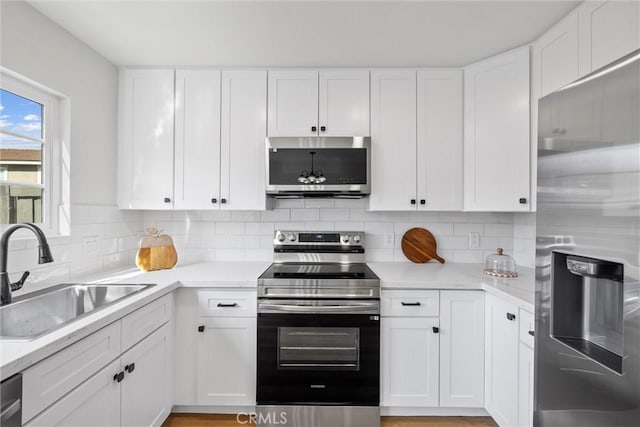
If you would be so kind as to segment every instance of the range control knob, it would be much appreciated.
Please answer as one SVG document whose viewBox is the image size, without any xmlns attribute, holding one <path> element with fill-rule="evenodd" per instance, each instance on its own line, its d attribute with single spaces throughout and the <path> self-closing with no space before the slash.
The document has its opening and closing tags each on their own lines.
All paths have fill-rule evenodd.
<svg viewBox="0 0 640 427">
<path fill-rule="evenodd" d="M 289 234 L 288 237 L 289 241 L 293 242 L 296 241 L 296 235 L 294 234 Z"/>
<path fill-rule="evenodd" d="M 284 234 L 280 233 L 278 233 L 276 237 L 276 239 L 280 242 L 284 242 L 286 237 L 285 236 Z"/>
<path fill-rule="evenodd" d="M 344 243 L 348 243 L 350 240 L 350 236 L 348 235 L 343 235 L 342 238 L 342 242 Z"/>
<path fill-rule="evenodd" d="M 359 243 L 361 239 L 360 240 L 360 236 L 356 234 L 356 235 L 353 236 L 352 241 L 355 243 Z"/>
</svg>

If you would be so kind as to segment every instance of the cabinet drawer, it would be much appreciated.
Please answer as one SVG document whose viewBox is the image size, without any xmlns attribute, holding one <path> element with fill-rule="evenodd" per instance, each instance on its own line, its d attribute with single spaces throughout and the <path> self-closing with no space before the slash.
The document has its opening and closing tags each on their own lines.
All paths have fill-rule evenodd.
<svg viewBox="0 0 640 427">
<path fill-rule="evenodd" d="M 172 294 L 168 294 L 150 303 L 128 315 L 122 319 L 122 350 L 123 352 L 137 343 L 171 319 L 172 313 Z"/>
<path fill-rule="evenodd" d="M 398 316 L 403 317 L 408 316 L 431 317 L 439 315 L 439 291 L 435 290 L 393 290 L 382 292 L 381 303 L 381 316 Z"/>
<path fill-rule="evenodd" d="M 256 316 L 257 308 L 257 291 L 253 290 L 214 290 L 210 291 L 199 291 L 198 296 L 199 316 L 210 317 L 252 317 Z"/>
<path fill-rule="evenodd" d="M 121 337 L 120 322 L 115 322 L 26 370 L 23 375 L 23 395 L 22 418 L 23 424 L 34 416 L 69 392 L 120 355 L 121 351 Z"/>
<path fill-rule="evenodd" d="M 535 328 L 535 319 L 533 314 L 521 308 L 520 307 L 519 312 L 520 319 L 519 320 L 519 338 L 521 342 L 530 347 L 533 348 L 534 344 L 534 336 L 529 333 L 530 331 L 533 332 Z"/>
</svg>

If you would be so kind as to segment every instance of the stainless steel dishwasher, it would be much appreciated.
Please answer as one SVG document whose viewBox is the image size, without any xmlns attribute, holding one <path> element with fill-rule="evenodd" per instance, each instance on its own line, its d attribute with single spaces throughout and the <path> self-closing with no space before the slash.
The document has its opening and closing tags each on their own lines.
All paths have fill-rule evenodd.
<svg viewBox="0 0 640 427">
<path fill-rule="evenodd" d="M 10 427 L 21 426 L 22 406 L 22 374 L 17 374 L 5 380 L 0 385 L 0 404 L 1 408 L 0 417 L 0 424 L 4 427 Z"/>
</svg>

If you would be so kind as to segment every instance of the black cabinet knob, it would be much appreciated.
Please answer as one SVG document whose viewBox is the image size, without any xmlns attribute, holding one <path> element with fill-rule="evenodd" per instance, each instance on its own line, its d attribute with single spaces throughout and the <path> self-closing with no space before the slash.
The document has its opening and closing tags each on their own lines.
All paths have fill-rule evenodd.
<svg viewBox="0 0 640 427">
<path fill-rule="evenodd" d="M 227 199 L 223 198 L 222 197 L 221 202 L 222 204 L 226 204 L 227 203 Z"/>
<path fill-rule="evenodd" d="M 528 330 L 528 334 L 532 336 L 534 336 L 534 331 L 530 330 L 529 332 Z"/>
<path fill-rule="evenodd" d="M 426 204 L 426 200 L 424 199 L 420 199 L 420 203 L 421 205 L 425 205 Z"/>
<path fill-rule="evenodd" d="M 134 371 L 135 367 L 135 363 L 130 363 L 132 364 L 129 364 L 124 367 L 124 371 L 129 372 L 127 373 L 132 373 Z"/>
<path fill-rule="evenodd" d="M 325 126 L 321 126 L 320 129 L 321 132 L 325 132 L 326 131 L 326 127 Z"/>
<path fill-rule="evenodd" d="M 120 372 L 114 375 L 114 381 L 115 381 L 119 383 L 123 381 L 125 375 L 123 371 Z"/>
<path fill-rule="evenodd" d="M 410 201 L 411 205 L 415 205 L 416 203 L 416 199 L 411 199 Z"/>
<path fill-rule="evenodd" d="M 205 326 L 201 325 L 202 326 L 198 326 L 197 330 L 199 331 L 197 332 L 204 332 L 205 328 Z"/>
<path fill-rule="evenodd" d="M 508 313 L 507 311 L 506 315 L 507 319 L 511 321 L 514 321 L 516 317 L 516 315 L 511 313 Z"/>
<path fill-rule="evenodd" d="M 527 198 L 520 198 L 519 201 L 520 204 L 526 204 L 527 202 Z"/>
<path fill-rule="evenodd" d="M 218 202 L 217 199 L 218 198 L 212 198 L 211 201 L 212 204 L 216 204 Z"/>
<path fill-rule="evenodd" d="M 439 327 L 434 326 L 433 328 L 432 326 L 433 333 L 439 333 Z"/>
<path fill-rule="evenodd" d="M 311 129 L 312 132 L 316 132 L 317 131 L 317 127 L 316 126 L 312 126 Z"/>
<path fill-rule="evenodd" d="M 171 199 L 167 197 L 165 197 L 164 200 L 165 203 L 170 203 L 171 201 Z"/>
</svg>

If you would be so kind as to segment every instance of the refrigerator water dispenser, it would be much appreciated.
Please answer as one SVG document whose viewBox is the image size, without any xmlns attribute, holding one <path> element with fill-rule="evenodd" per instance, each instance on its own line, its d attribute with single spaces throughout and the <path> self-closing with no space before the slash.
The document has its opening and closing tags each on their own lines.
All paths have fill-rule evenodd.
<svg viewBox="0 0 640 427">
<path fill-rule="evenodd" d="M 552 266 L 552 294 L 551 333 L 552 337 L 597 362 L 620 374 L 622 373 L 623 337 L 623 264 L 592 258 L 554 252 Z"/>
</svg>

